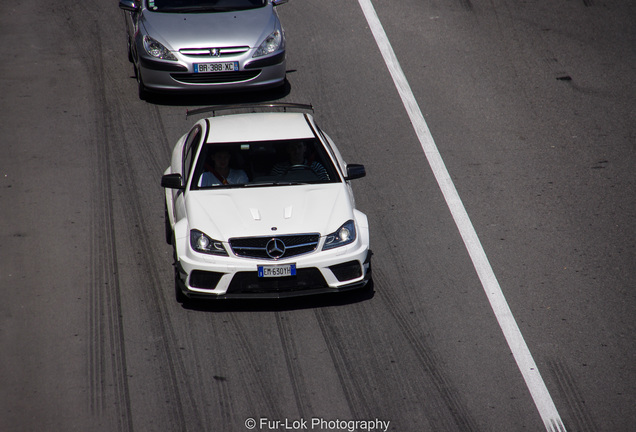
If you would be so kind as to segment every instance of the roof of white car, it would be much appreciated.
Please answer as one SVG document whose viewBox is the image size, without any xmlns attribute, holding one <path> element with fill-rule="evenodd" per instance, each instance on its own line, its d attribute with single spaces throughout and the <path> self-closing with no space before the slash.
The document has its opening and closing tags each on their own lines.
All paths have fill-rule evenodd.
<svg viewBox="0 0 636 432">
<path fill-rule="evenodd" d="M 266 113 L 254 113 L 223 115 L 209 118 L 210 126 L 210 132 L 207 139 L 207 143 L 222 143 L 279 140 L 310 138 L 314 135 L 303 113 Z"/>
</svg>

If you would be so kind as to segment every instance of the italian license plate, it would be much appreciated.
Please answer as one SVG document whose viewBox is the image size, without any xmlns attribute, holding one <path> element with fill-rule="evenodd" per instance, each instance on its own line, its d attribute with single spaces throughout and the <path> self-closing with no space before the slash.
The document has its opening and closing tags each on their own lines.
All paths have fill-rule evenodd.
<svg viewBox="0 0 636 432">
<path fill-rule="evenodd" d="M 279 277 L 296 276 L 296 264 L 290 264 L 288 265 L 266 266 L 258 266 L 258 277 Z"/>
<path fill-rule="evenodd" d="M 239 67 L 238 62 L 217 62 L 213 63 L 194 63 L 194 72 L 197 73 L 227 72 L 238 71 Z"/>
</svg>

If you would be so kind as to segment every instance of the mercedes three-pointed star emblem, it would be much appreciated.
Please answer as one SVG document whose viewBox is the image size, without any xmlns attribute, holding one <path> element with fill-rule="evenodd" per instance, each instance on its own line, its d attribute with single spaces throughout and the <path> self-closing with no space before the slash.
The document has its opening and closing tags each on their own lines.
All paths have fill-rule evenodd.
<svg viewBox="0 0 636 432">
<path fill-rule="evenodd" d="M 285 245 L 283 241 L 277 238 L 273 238 L 267 243 L 266 247 L 266 251 L 269 257 L 275 259 L 279 259 L 284 255 L 285 251 Z"/>
</svg>

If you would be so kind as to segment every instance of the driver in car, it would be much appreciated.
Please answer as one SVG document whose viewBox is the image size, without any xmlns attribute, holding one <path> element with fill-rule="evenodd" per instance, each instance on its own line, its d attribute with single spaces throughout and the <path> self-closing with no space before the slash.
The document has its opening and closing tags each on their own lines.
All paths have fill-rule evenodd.
<svg viewBox="0 0 636 432">
<path fill-rule="evenodd" d="M 329 176 L 323 165 L 316 161 L 310 162 L 306 159 L 306 144 L 302 141 L 288 143 L 286 147 L 287 154 L 289 159 L 285 161 L 275 164 L 271 171 L 270 175 L 275 176 L 281 176 L 286 174 L 291 171 L 300 170 L 310 170 L 321 180 L 329 181 Z"/>
<path fill-rule="evenodd" d="M 234 184 L 244 184 L 249 182 L 248 177 L 244 170 L 238 169 L 234 169 L 230 167 L 231 155 L 230 151 L 225 149 L 216 149 L 209 158 L 213 165 L 207 171 L 203 172 L 199 180 L 199 187 Z"/>
</svg>

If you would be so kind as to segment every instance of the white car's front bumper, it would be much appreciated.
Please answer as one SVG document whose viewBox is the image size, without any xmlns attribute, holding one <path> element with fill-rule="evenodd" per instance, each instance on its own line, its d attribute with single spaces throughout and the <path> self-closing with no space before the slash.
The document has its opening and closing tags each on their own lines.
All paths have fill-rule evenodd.
<svg viewBox="0 0 636 432">
<path fill-rule="evenodd" d="M 194 252 L 189 248 L 182 250 L 186 254 L 180 255 L 176 264 L 178 277 L 176 282 L 186 296 L 192 298 L 209 298 L 214 299 L 237 298 L 279 298 L 345 291 L 365 287 L 371 276 L 371 268 L 370 264 L 371 254 L 367 243 L 358 240 L 352 244 L 331 250 L 314 252 L 274 262 L 250 258 L 212 256 Z M 257 266 L 262 265 L 282 265 L 292 263 L 296 264 L 296 276 L 278 277 L 274 278 L 258 277 Z"/>
</svg>

